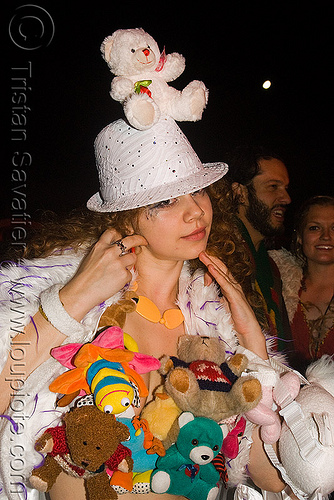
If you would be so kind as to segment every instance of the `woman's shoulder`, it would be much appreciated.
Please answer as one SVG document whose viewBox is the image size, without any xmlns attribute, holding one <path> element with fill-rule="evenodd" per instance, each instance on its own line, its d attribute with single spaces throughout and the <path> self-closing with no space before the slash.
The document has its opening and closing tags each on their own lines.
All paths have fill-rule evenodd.
<svg viewBox="0 0 334 500">
<path fill-rule="evenodd" d="M 84 255 L 84 251 L 79 251 L 75 252 L 70 249 L 60 252 L 56 251 L 46 257 L 42 257 L 31 259 L 27 259 L 23 258 L 17 261 L 4 261 L 1 263 L 0 272 L 1 279 L 0 286 L 5 286 L 10 282 L 20 282 L 28 284 L 30 280 L 36 280 L 41 283 L 46 280 L 50 279 L 59 278 L 60 281 L 74 273 L 82 259 Z"/>
<path fill-rule="evenodd" d="M 75 272 L 84 255 L 68 251 L 63 253 L 55 253 L 45 258 L 27 259 L 22 259 L 17 262 L 11 261 L 2 262 L 0 269 L 0 358 L 3 360 L 7 358 L 11 338 L 22 331 L 31 318 L 36 312 L 39 306 L 39 297 L 42 291 L 56 283 L 66 283 Z"/>
</svg>

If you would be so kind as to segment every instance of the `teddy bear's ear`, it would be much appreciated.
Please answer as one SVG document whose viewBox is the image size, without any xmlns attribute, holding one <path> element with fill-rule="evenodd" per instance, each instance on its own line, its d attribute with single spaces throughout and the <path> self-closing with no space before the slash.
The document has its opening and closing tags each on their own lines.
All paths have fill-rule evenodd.
<svg viewBox="0 0 334 500">
<path fill-rule="evenodd" d="M 114 42 L 114 37 L 111 35 L 104 39 L 100 47 L 100 48 L 102 55 L 102 56 L 107 63 L 109 62 L 110 58 L 110 54 L 112 46 Z"/>
<path fill-rule="evenodd" d="M 115 420 L 114 424 L 116 424 L 112 427 L 114 427 L 113 432 L 115 432 L 115 430 L 119 440 L 120 441 L 125 441 L 129 438 L 130 434 L 128 427 L 124 424 Z"/>
<path fill-rule="evenodd" d="M 185 334 L 181 335 L 178 339 L 177 343 L 177 347 L 180 347 L 181 345 L 186 343 L 187 341 L 188 343 L 188 336 Z"/>
<path fill-rule="evenodd" d="M 191 412 L 183 412 L 180 416 L 178 420 L 179 426 L 181 428 L 188 423 L 194 420 L 195 417 L 194 416 Z"/>
</svg>

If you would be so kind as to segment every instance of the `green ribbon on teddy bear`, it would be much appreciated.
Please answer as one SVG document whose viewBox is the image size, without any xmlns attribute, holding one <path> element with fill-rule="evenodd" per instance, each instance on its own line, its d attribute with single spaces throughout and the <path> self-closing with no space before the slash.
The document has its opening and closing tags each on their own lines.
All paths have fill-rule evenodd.
<svg viewBox="0 0 334 500">
<path fill-rule="evenodd" d="M 152 82 L 152 80 L 140 80 L 142 81 L 137 81 L 134 85 L 134 89 L 137 94 L 144 93 L 148 94 L 149 97 L 151 97 L 151 91 L 147 88 Z"/>
</svg>

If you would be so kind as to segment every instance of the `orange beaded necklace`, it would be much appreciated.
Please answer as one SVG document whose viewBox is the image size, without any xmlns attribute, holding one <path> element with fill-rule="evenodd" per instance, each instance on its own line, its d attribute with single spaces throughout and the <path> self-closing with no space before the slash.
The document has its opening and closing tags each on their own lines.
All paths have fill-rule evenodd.
<svg viewBox="0 0 334 500">
<path fill-rule="evenodd" d="M 136 301 L 136 312 L 144 318 L 151 322 L 155 323 L 159 323 L 163 325 L 169 329 L 175 329 L 183 323 L 184 318 L 183 314 L 180 309 L 173 308 L 167 310 L 161 315 L 160 311 L 154 302 L 145 296 L 137 295 Z M 138 288 L 138 284 L 135 280 L 131 287 L 132 291 L 136 292 Z"/>
<path fill-rule="evenodd" d="M 162 316 L 157 306 L 151 300 L 144 296 L 139 295 L 138 298 L 139 299 L 137 304 L 136 311 L 139 314 L 144 318 L 151 322 L 163 324 L 166 328 L 170 329 L 174 329 L 181 325 L 184 321 L 184 317 L 180 309 L 169 309 L 164 312 Z"/>
</svg>

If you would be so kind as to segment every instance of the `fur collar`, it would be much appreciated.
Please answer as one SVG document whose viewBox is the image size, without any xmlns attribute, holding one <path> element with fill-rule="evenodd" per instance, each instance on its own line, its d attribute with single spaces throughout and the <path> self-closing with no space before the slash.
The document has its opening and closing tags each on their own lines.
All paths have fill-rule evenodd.
<svg viewBox="0 0 334 500">
<path fill-rule="evenodd" d="M 299 300 L 299 292 L 303 275 L 303 270 L 297 259 L 289 252 L 285 249 L 281 249 L 279 250 L 271 250 L 268 252 L 270 256 L 274 261 L 279 269 L 282 281 L 282 292 L 286 307 L 290 323 L 291 323 L 296 312 Z"/>
</svg>

